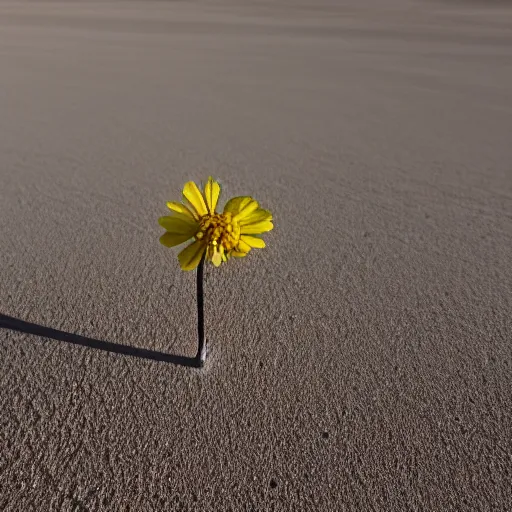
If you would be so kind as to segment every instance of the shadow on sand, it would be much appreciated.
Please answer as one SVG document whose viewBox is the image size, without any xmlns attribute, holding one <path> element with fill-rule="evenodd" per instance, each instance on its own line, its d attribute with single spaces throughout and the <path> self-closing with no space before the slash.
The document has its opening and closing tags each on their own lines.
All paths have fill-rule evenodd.
<svg viewBox="0 0 512 512">
<path fill-rule="evenodd" d="M 198 367 L 196 358 L 169 354 L 155 351 L 138 348 L 94 339 L 54 329 L 23 321 L 6 315 L 0 314 L 0 328 L 8 329 L 53 339 L 64 342 L 114 353 L 126 355 L 151 360 L 165 362 L 188 367 Z"/>
</svg>

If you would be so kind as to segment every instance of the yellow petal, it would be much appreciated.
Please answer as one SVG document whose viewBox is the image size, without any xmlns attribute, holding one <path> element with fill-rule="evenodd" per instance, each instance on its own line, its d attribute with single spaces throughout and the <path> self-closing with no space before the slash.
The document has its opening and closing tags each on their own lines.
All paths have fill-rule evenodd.
<svg viewBox="0 0 512 512">
<path fill-rule="evenodd" d="M 239 211 L 232 219 L 241 222 L 243 222 L 244 219 L 248 217 L 254 212 L 258 209 L 259 206 L 257 201 L 256 201 L 251 198 L 251 200 L 241 207 Z"/>
<path fill-rule="evenodd" d="M 237 251 L 240 252 L 247 253 L 251 250 L 251 246 L 241 239 L 238 242 L 237 247 Z"/>
<path fill-rule="evenodd" d="M 205 186 L 204 193 L 209 212 L 214 215 L 215 210 L 220 194 L 220 186 L 218 182 L 214 181 L 212 177 L 209 177 L 207 182 Z"/>
<path fill-rule="evenodd" d="M 256 248 L 265 248 L 265 242 L 261 239 L 256 237 L 244 235 L 241 235 L 241 240 L 251 247 Z"/>
<path fill-rule="evenodd" d="M 189 240 L 191 236 L 187 234 L 183 235 L 167 232 L 159 238 L 161 244 L 167 247 L 173 247 L 181 244 Z"/>
<path fill-rule="evenodd" d="M 208 246 L 207 253 L 207 258 L 212 261 L 213 264 L 217 267 L 221 266 L 222 261 L 226 261 L 224 246 L 222 245 L 212 245 L 214 244 Z"/>
<path fill-rule="evenodd" d="M 240 252 L 232 250 L 230 254 L 235 257 L 240 258 L 247 256 L 247 253 Z"/>
<path fill-rule="evenodd" d="M 205 202 L 203 196 L 197 186 L 194 182 L 190 181 L 185 184 L 183 191 L 183 195 L 190 204 L 194 209 L 200 218 L 208 213 Z"/>
<path fill-rule="evenodd" d="M 252 198 L 248 196 L 239 196 L 231 199 L 227 202 L 224 208 L 224 213 L 231 213 L 235 215 L 251 201 L 252 201 Z"/>
<path fill-rule="evenodd" d="M 242 226 L 256 223 L 264 221 L 272 221 L 272 215 L 269 211 L 259 208 L 257 210 L 251 213 L 243 218 L 239 222 Z"/>
<path fill-rule="evenodd" d="M 241 226 L 241 234 L 260 234 L 272 230 L 273 226 L 272 222 L 268 221 L 263 221 L 244 226 Z"/>
<path fill-rule="evenodd" d="M 180 263 L 181 268 L 186 271 L 190 271 L 195 269 L 198 266 L 205 251 L 206 245 L 202 240 L 198 240 L 193 243 L 185 248 L 178 254 L 178 258 Z"/>
<path fill-rule="evenodd" d="M 195 234 L 199 230 L 199 226 L 197 222 L 193 220 L 190 220 L 184 216 L 165 216 L 158 219 L 159 224 L 170 233 L 180 235 L 188 235 L 189 238 Z"/>
<path fill-rule="evenodd" d="M 193 212 L 186 206 L 180 203 L 176 202 L 167 202 L 166 204 L 169 209 L 175 212 L 186 216 L 193 220 L 193 219 L 198 220 L 198 216 L 193 214 L 196 212 Z"/>
<path fill-rule="evenodd" d="M 189 217 L 188 215 L 180 213 L 174 212 L 172 212 L 172 215 L 166 217 L 180 220 L 185 223 L 190 224 L 192 223 L 199 228 L 199 220 L 197 220 L 193 217 Z"/>
<path fill-rule="evenodd" d="M 212 263 L 217 267 L 218 267 L 221 265 L 222 261 L 222 256 L 220 252 L 218 251 L 214 251 L 213 256 L 211 259 Z"/>
</svg>

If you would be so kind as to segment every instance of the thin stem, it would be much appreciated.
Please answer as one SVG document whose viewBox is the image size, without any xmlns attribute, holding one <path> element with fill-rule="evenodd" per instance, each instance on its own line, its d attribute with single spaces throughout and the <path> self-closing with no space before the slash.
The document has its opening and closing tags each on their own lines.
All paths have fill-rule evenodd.
<svg viewBox="0 0 512 512">
<path fill-rule="evenodd" d="M 204 331 L 204 306 L 203 283 L 203 275 L 205 256 L 204 254 L 197 268 L 197 308 L 198 312 L 197 316 L 198 324 L 198 351 L 195 359 L 197 367 L 201 367 L 204 365 L 206 358 L 206 343 Z"/>
</svg>

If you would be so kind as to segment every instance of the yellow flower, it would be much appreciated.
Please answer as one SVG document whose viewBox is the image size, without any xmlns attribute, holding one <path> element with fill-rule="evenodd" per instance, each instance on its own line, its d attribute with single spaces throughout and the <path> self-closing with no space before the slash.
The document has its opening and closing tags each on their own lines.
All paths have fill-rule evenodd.
<svg viewBox="0 0 512 512">
<path fill-rule="evenodd" d="M 227 202 L 222 214 L 215 211 L 220 194 L 220 184 L 209 177 L 202 193 L 193 181 L 186 183 L 183 190 L 183 198 L 188 205 L 176 202 L 168 202 L 167 206 L 172 211 L 172 215 L 159 218 L 159 223 L 167 232 L 160 237 L 160 242 L 167 247 L 177 246 L 193 238 L 195 240 L 178 254 L 178 258 L 182 269 L 188 271 L 196 268 L 204 255 L 217 267 L 231 257 L 245 257 L 252 248 L 264 248 L 266 243 L 260 238 L 255 236 L 273 229 L 272 216 L 270 212 L 259 207 L 259 203 L 249 196 L 234 197 Z"/>
</svg>

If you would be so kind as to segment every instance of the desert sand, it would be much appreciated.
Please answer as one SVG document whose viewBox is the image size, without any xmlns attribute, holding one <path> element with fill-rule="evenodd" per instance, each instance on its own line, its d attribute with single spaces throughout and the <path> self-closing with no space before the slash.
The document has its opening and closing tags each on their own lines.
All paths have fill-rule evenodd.
<svg viewBox="0 0 512 512">
<path fill-rule="evenodd" d="M 0 510 L 12 512 L 45 511 L 503 511 L 512 509 L 512 12 L 505 2 L 421 1 L 221 1 L 0 2 Z M 195 274 L 180 271 L 175 250 L 160 246 L 158 219 L 188 180 L 204 181 L 211 174 L 223 183 L 223 198 L 250 193 L 274 214 L 275 229 L 265 237 L 268 247 L 218 269 L 208 266 L 205 286 L 206 328 L 212 352 L 203 371 L 186 366 L 196 349 Z"/>
</svg>

